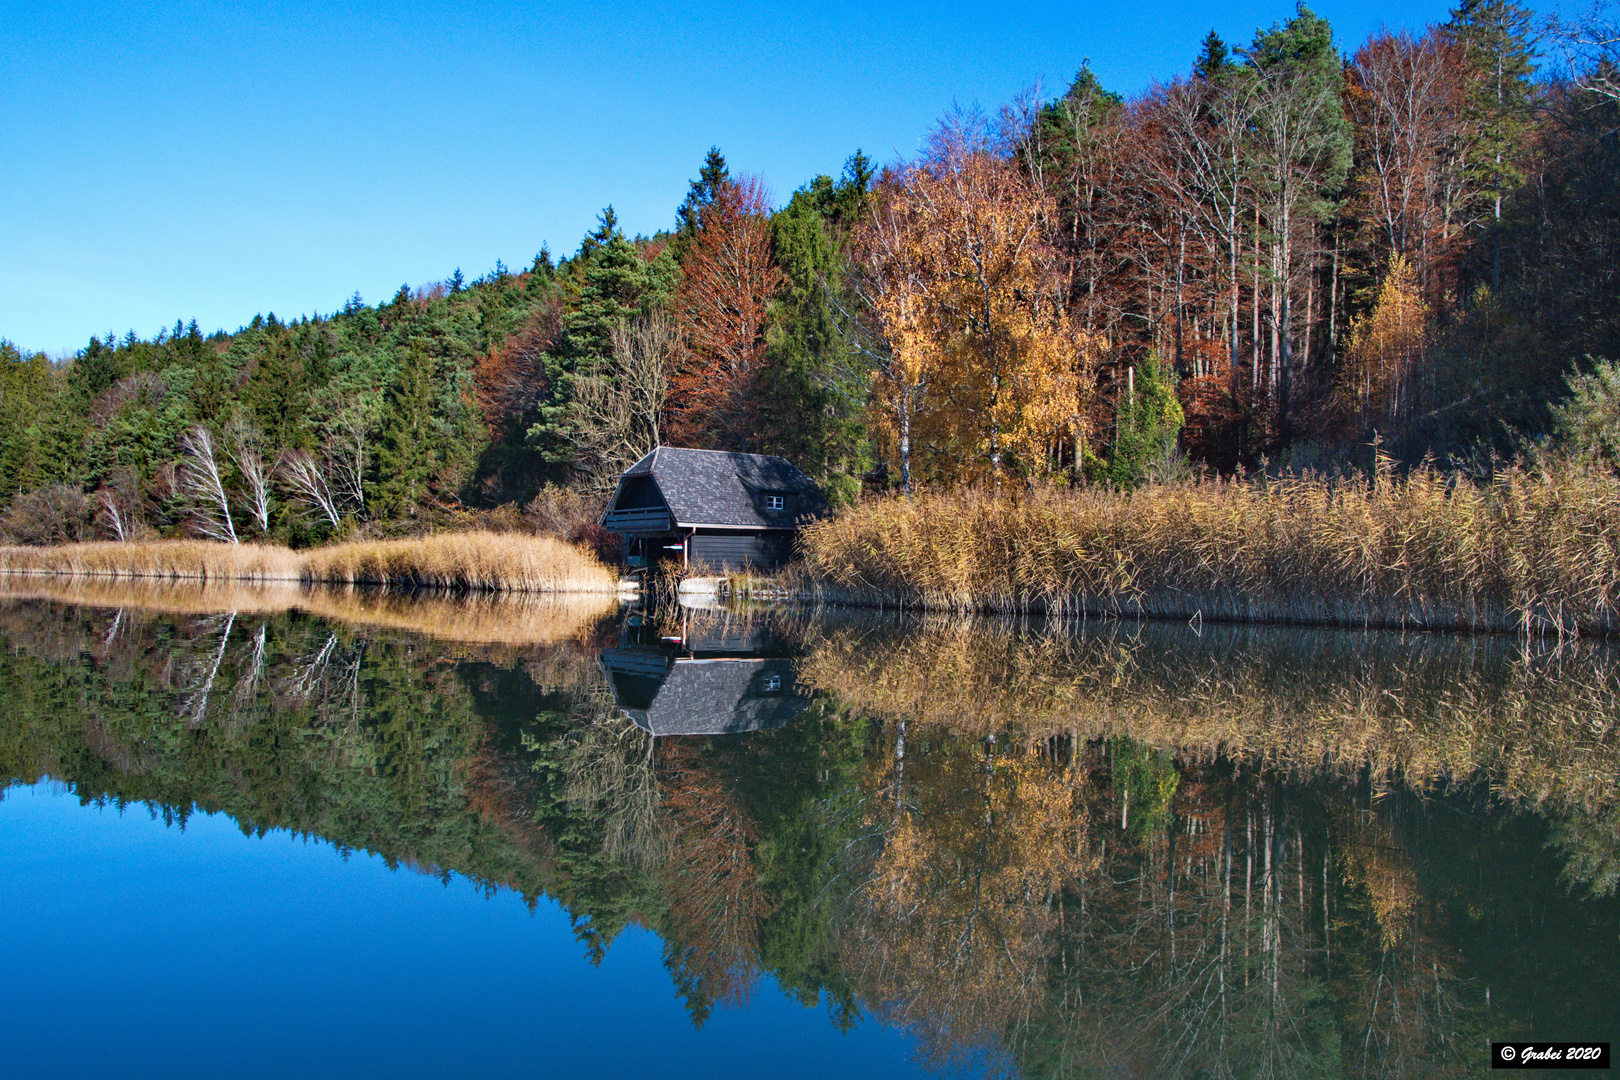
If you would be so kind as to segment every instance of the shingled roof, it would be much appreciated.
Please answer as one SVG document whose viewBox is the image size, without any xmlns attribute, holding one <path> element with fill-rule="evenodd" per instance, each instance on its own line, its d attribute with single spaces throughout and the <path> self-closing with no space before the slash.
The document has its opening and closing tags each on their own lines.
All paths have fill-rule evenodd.
<svg viewBox="0 0 1620 1080">
<path fill-rule="evenodd" d="M 769 528 L 791 527 L 800 518 L 825 514 L 830 509 L 821 491 L 811 479 L 783 457 L 679 448 L 662 447 L 652 451 L 625 472 L 621 481 L 639 475 L 651 475 L 667 504 L 678 528 L 690 525 L 718 525 Z M 761 512 L 760 493 L 788 493 L 796 496 L 791 514 L 784 518 Z"/>
</svg>

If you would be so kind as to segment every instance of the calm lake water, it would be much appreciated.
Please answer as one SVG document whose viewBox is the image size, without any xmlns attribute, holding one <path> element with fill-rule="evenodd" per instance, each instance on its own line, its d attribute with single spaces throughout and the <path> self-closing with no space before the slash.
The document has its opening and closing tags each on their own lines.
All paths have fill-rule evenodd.
<svg viewBox="0 0 1620 1080">
<path fill-rule="evenodd" d="M 868 1077 L 1480 1076 L 1491 1039 L 1620 1040 L 1620 650 L 1606 643 L 1150 624 L 1013 622 L 795 611 L 627 612 L 590 606 L 352 595 L 110 590 L 0 599 L 0 1000 L 7 1071 L 167 1077 L 345 1076 Z"/>
</svg>

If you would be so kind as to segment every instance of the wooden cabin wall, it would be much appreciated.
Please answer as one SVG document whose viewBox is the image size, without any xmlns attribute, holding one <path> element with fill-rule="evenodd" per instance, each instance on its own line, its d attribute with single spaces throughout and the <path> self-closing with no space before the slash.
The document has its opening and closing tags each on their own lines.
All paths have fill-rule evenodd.
<svg viewBox="0 0 1620 1080">
<path fill-rule="evenodd" d="M 691 564 L 695 567 L 704 567 L 719 572 L 741 572 L 750 568 L 763 571 L 774 570 L 786 562 L 792 553 L 792 535 L 783 533 L 759 533 L 701 534 L 692 537 L 690 551 Z"/>
</svg>

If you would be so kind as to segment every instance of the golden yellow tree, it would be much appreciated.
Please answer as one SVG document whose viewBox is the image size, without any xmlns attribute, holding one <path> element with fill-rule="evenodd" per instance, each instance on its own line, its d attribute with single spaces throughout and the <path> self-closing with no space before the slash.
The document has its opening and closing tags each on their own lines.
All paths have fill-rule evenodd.
<svg viewBox="0 0 1620 1080">
<path fill-rule="evenodd" d="M 1088 350 L 1069 326 L 1054 250 L 1043 233 L 1052 209 L 1013 166 L 985 151 L 952 146 L 882 188 L 874 217 L 863 230 L 860 246 L 871 284 L 868 299 L 892 354 L 874 376 L 874 395 L 884 424 L 900 445 L 903 473 L 910 473 L 913 457 L 930 480 L 953 482 L 1002 477 L 1010 456 L 1028 471 L 1046 469 L 1057 434 L 1085 416 L 1073 401 L 1090 390 Z"/>
<path fill-rule="evenodd" d="M 1384 419 L 1399 420 L 1409 408 L 1413 376 L 1422 360 L 1427 340 L 1428 307 L 1422 298 L 1414 266 L 1404 256 L 1393 256 L 1373 310 L 1353 322 L 1351 338 L 1340 373 L 1339 398 L 1344 415 L 1363 429 Z"/>
</svg>

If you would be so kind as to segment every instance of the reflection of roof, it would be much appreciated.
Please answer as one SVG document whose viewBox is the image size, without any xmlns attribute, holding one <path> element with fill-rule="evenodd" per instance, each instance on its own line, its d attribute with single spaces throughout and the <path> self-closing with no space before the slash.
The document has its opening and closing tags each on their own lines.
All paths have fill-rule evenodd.
<svg viewBox="0 0 1620 1080">
<path fill-rule="evenodd" d="M 653 735 L 710 735 L 767 730 L 783 726 L 807 708 L 810 698 L 796 687 L 793 662 L 785 658 L 743 658 L 687 659 L 651 651 L 615 649 L 603 651 L 602 664 L 618 705 L 636 724 Z"/>
<path fill-rule="evenodd" d="M 651 474 L 678 525 L 699 524 L 789 528 L 799 516 L 824 514 L 828 506 L 817 484 L 784 458 L 765 455 L 660 447 L 644 457 L 624 473 L 624 478 Z M 790 493 L 798 498 L 791 515 L 767 517 L 761 513 L 758 495 L 765 492 Z"/>
</svg>

